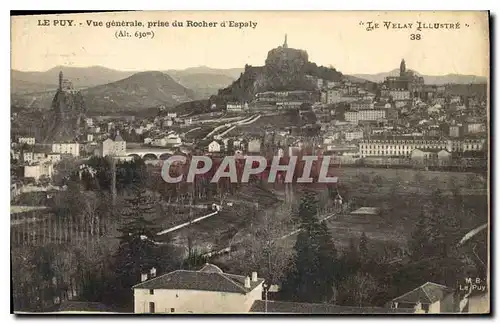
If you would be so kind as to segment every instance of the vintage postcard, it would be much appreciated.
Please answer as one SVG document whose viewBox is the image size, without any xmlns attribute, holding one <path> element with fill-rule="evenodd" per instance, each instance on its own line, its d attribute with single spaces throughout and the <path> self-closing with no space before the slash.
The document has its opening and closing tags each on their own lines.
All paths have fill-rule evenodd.
<svg viewBox="0 0 500 324">
<path fill-rule="evenodd" d="M 19 314 L 272 314 L 490 314 L 490 101 L 490 17 L 487 11 L 184 11 L 139 11 L 98 13 L 11 15 L 11 254 L 12 312 Z"/>
</svg>

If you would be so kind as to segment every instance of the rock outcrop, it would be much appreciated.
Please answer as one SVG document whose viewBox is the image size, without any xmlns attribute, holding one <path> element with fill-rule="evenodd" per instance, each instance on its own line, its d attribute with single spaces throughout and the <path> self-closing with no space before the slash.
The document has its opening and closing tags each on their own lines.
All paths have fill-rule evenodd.
<svg viewBox="0 0 500 324">
<path fill-rule="evenodd" d="M 219 90 L 218 95 L 211 98 L 211 101 L 217 102 L 238 101 L 251 101 L 257 92 L 270 91 L 315 90 L 316 86 L 310 77 L 316 77 L 331 81 L 339 81 L 343 77 L 341 73 L 332 68 L 318 67 L 315 63 L 309 62 L 307 52 L 299 49 L 289 48 L 285 37 L 285 44 L 269 51 L 264 66 L 256 67 L 246 65 L 245 70 L 235 82 L 227 88 Z"/>
<path fill-rule="evenodd" d="M 83 123 L 83 119 L 86 113 L 86 107 L 84 98 L 80 91 L 74 90 L 70 82 L 63 79 L 61 74 L 60 76 L 59 87 L 52 101 L 50 112 L 45 117 L 43 121 L 43 127 L 45 131 L 44 142 L 65 141 L 75 140 L 80 135 L 80 131 Z"/>
</svg>

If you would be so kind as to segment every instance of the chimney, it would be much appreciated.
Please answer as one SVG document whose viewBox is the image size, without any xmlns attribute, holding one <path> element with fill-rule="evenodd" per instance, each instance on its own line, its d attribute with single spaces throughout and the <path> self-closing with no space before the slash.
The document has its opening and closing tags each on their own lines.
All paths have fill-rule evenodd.
<svg viewBox="0 0 500 324">
<path fill-rule="evenodd" d="M 151 278 L 157 277 L 156 276 L 156 268 L 153 267 L 150 271 L 150 274 Z"/>
<path fill-rule="evenodd" d="M 141 276 L 141 282 L 143 282 L 147 280 L 148 278 L 148 277 L 147 273 L 142 273 Z"/>
<path fill-rule="evenodd" d="M 252 272 L 252 282 L 256 282 L 258 279 L 257 272 Z"/>
<path fill-rule="evenodd" d="M 250 279 L 251 278 L 247 276 L 245 279 L 245 282 L 244 287 L 247 288 L 251 288 Z"/>
</svg>

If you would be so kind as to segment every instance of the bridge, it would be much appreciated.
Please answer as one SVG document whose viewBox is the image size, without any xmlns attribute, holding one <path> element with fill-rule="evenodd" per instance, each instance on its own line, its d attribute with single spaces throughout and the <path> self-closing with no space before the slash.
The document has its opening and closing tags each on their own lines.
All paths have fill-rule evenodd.
<svg viewBox="0 0 500 324">
<path fill-rule="evenodd" d="M 145 160 L 156 160 L 160 159 L 165 160 L 175 152 L 174 149 L 170 148 L 156 147 L 151 147 L 139 146 L 135 143 L 131 143 L 131 147 L 127 142 L 127 156 L 132 157 L 141 158 Z"/>
</svg>

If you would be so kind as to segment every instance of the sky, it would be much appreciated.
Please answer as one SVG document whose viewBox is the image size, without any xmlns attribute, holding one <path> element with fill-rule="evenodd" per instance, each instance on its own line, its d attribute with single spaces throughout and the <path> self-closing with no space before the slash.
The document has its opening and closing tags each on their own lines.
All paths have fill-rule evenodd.
<svg viewBox="0 0 500 324">
<path fill-rule="evenodd" d="M 119 70 L 132 71 L 181 69 L 199 66 L 208 66 L 214 68 L 243 68 L 245 64 L 257 66 L 263 65 L 269 50 L 282 44 L 287 33 L 289 47 L 307 50 L 310 61 L 319 65 L 332 66 L 345 74 L 371 74 L 390 71 L 399 67 L 400 59 L 405 58 L 407 68 L 426 75 L 467 74 L 489 76 L 489 34 L 487 12 L 447 11 L 436 12 L 400 11 L 385 12 L 373 11 L 243 11 L 223 12 L 219 11 L 185 12 L 152 11 L 148 12 L 94 13 L 64 15 L 20 16 L 11 18 L 11 68 L 24 71 L 44 71 L 59 65 L 81 67 L 97 65 Z M 107 21 L 143 21 L 144 27 L 105 27 Z M 430 29 L 416 30 L 418 20 L 426 25 L 437 23 L 454 25 L 454 29 Z M 233 21 L 250 24 L 257 23 L 255 28 L 220 27 L 222 21 Z M 187 27 L 187 20 L 217 22 L 218 27 Z M 73 26 L 53 26 L 53 20 L 74 20 Z M 156 21 L 169 22 L 170 26 L 146 28 L 147 23 Z M 386 29 L 383 22 L 399 23 L 404 28 Z M 137 31 L 155 33 L 140 39 L 133 36 Z M 379 24 L 379 28 L 369 31 L 365 30 L 369 21 Z M 88 27 L 87 22 L 103 21 L 104 26 Z M 130 33 L 132 37 L 116 38 L 116 34 L 121 31 Z M 174 20 L 185 22 L 183 27 L 171 27 Z M 50 26 L 37 26 L 46 19 L 50 20 Z M 412 34 L 420 34 L 420 40 L 410 40 Z M 457 22 L 461 28 L 456 29 Z"/>
</svg>

